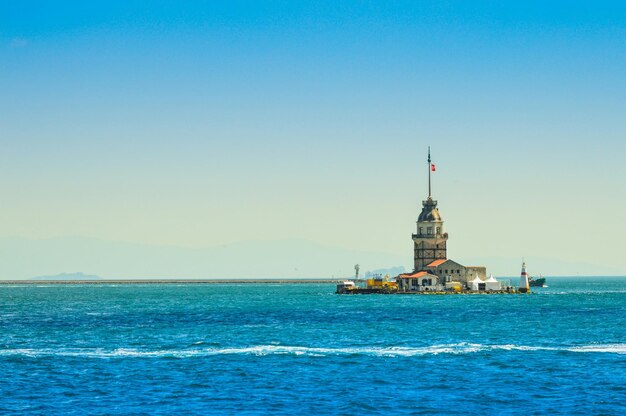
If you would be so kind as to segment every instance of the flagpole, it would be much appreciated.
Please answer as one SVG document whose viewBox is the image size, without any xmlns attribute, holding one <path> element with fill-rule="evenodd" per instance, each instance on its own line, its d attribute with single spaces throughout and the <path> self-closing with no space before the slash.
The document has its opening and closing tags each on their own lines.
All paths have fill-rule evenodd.
<svg viewBox="0 0 626 416">
<path fill-rule="evenodd" d="M 429 196 L 429 200 L 431 197 L 431 162 L 430 149 L 430 145 L 428 148 L 428 174 Z"/>
</svg>

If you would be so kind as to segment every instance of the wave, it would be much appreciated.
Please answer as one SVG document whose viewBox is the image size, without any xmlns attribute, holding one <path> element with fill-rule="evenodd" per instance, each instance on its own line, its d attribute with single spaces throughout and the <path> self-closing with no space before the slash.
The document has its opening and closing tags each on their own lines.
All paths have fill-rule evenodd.
<svg viewBox="0 0 626 416">
<path fill-rule="evenodd" d="M 354 347 L 334 348 L 291 346 L 264 345 L 245 347 L 219 348 L 146 350 L 127 348 L 107 349 L 6 349 L 0 350 L 0 356 L 41 357 L 57 356 L 64 357 L 103 358 L 135 357 L 156 358 L 186 358 L 222 355 L 255 355 L 259 356 L 272 355 L 322 356 L 343 355 L 357 355 L 387 357 L 404 357 L 445 354 L 466 354 L 501 350 L 508 351 L 555 351 L 579 353 L 603 353 L 626 354 L 626 344 L 596 344 L 577 346 L 561 346 L 557 347 L 539 346 L 528 346 L 507 344 L 501 345 L 491 345 L 464 343 L 446 344 L 419 347 Z"/>
</svg>

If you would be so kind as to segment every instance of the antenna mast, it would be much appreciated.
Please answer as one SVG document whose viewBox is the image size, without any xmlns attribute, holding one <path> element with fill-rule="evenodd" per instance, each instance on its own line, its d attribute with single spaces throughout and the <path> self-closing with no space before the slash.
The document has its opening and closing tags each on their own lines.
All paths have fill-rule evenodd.
<svg viewBox="0 0 626 416">
<path fill-rule="evenodd" d="M 428 194 L 429 200 L 431 197 L 431 164 L 430 145 L 428 148 L 428 182 L 429 196 Z"/>
</svg>

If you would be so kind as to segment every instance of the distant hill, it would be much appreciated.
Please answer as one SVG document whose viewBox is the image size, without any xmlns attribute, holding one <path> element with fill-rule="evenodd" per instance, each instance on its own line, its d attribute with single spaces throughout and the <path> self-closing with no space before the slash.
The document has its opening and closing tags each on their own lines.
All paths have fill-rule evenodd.
<svg viewBox="0 0 626 416">
<path fill-rule="evenodd" d="M 375 270 L 382 267 L 412 262 L 410 255 L 398 255 L 382 252 L 371 252 L 324 245 L 304 240 L 292 240 L 246 241 L 210 247 L 195 248 L 115 242 L 89 238 L 68 237 L 37 240 L 18 238 L 0 238 L 0 279 L 27 279 L 39 275 L 38 280 L 53 279 L 65 279 L 68 274 L 50 276 L 50 271 L 67 270 L 89 270 L 105 279 L 127 278 L 131 279 L 144 278 L 331 278 L 352 275 L 354 264 L 361 264 L 364 270 Z M 75 279 L 85 279 L 84 275 L 70 274 Z"/>
<path fill-rule="evenodd" d="M 303 240 L 293 240 L 245 241 L 217 246 L 196 248 L 114 242 L 90 238 L 70 237 L 39 240 L 11 237 L 0 238 L 0 279 L 29 279 L 36 275 L 38 280 L 82 280 L 127 278 L 132 279 L 155 278 L 350 278 L 354 276 L 354 264 L 361 264 L 361 276 L 378 273 L 394 276 L 412 268 L 413 254 L 410 240 L 405 253 L 399 255 L 391 253 L 364 251 L 325 245 Z M 541 273 L 545 276 L 572 275 L 624 275 L 623 270 L 614 270 L 605 265 L 560 261 L 548 258 L 526 257 L 531 274 Z M 453 259 L 467 265 L 485 265 L 496 277 L 509 276 L 518 276 L 522 259 L 517 257 L 505 258 L 489 257 L 477 258 L 467 258 L 454 254 Z M 95 274 L 72 273 L 50 274 L 60 270 L 88 270 Z"/>
<path fill-rule="evenodd" d="M 89 275 L 79 272 L 74 273 L 62 273 L 55 275 L 41 276 L 33 277 L 32 280 L 74 280 L 78 281 L 87 280 L 100 280 L 101 278 L 96 275 Z"/>
</svg>

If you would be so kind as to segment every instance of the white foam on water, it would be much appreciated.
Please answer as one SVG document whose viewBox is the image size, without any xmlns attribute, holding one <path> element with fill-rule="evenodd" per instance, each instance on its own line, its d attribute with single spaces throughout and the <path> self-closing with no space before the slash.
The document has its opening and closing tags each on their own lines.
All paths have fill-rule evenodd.
<svg viewBox="0 0 626 416">
<path fill-rule="evenodd" d="M 601 353 L 626 354 L 626 344 L 597 344 L 578 346 L 562 346 L 558 347 L 530 346 L 508 344 L 498 345 L 490 345 L 465 343 L 435 345 L 422 347 L 356 347 L 334 348 L 292 346 L 270 345 L 264 345 L 245 347 L 219 348 L 205 348 L 161 350 L 145 350 L 129 348 L 120 348 L 108 350 L 102 349 L 8 349 L 0 350 L 0 356 L 43 357 L 119 358 L 162 358 L 166 357 L 183 358 L 202 357 L 220 355 L 255 355 L 259 356 L 274 355 L 317 356 L 348 355 L 359 355 L 385 357 L 406 357 L 445 354 L 467 354 L 500 350 L 507 351 L 557 351 L 581 353 Z"/>
<path fill-rule="evenodd" d="M 567 349 L 567 351 L 573 352 L 590 353 L 588 352 L 597 353 L 607 353 L 626 354 L 626 344 L 610 344 L 606 345 L 592 345 L 572 347 Z"/>
</svg>

